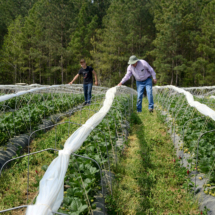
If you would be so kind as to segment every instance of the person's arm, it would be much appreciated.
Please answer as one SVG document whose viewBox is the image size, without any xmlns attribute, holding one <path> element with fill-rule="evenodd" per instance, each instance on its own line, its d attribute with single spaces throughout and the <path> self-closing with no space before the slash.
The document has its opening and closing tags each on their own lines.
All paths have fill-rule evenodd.
<svg viewBox="0 0 215 215">
<path fill-rule="evenodd" d="M 73 79 L 70 83 L 69 81 L 69 84 L 73 84 L 73 83 L 79 76 L 79 74 L 77 74 Z"/>
<path fill-rule="evenodd" d="M 156 79 L 156 74 L 153 68 L 147 63 L 148 64 L 147 67 L 148 65 L 148 70 L 150 73 L 152 75 L 154 84 L 156 84 L 157 80 Z"/>
<path fill-rule="evenodd" d="M 130 67 L 128 67 L 126 75 L 125 75 L 121 81 L 117 86 L 120 86 L 130 79 L 132 75 L 132 72 Z"/>
<path fill-rule="evenodd" d="M 93 70 L 92 72 L 95 77 L 95 85 L 97 86 L 98 85 L 98 81 L 96 72 Z"/>
</svg>

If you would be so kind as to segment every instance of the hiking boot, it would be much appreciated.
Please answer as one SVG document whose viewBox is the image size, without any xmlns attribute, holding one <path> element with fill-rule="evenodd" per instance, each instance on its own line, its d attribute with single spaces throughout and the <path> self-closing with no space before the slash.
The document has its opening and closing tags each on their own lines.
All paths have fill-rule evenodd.
<svg viewBox="0 0 215 215">
<path fill-rule="evenodd" d="M 151 107 L 149 110 L 150 113 L 153 113 L 153 109 Z"/>
</svg>

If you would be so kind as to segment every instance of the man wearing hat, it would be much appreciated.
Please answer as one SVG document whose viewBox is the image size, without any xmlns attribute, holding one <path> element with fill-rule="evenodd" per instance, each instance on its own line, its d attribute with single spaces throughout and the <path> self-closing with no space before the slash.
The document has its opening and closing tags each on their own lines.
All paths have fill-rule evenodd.
<svg viewBox="0 0 215 215">
<path fill-rule="evenodd" d="M 153 69 L 145 60 L 141 60 L 139 59 L 134 55 L 132 55 L 129 59 L 128 64 L 130 64 L 127 69 L 127 73 L 118 85 L 119 86 L 120 86 L 130 79 L 132 75 L 135 77 L 136 81 L 138 95 L 137 104 L 137 112 L 142 112 L 142 101 L 144 90 L 144 88 L 146 88 L 149 105 L 148 108 L 149 108 L 149 112 L 153 112 L 154 105 L 152 91 L 152 79 L 153 77 L 153 81 L 156 85 L 157 80 L 156 79 L 156 74 Z"/>
</svg>

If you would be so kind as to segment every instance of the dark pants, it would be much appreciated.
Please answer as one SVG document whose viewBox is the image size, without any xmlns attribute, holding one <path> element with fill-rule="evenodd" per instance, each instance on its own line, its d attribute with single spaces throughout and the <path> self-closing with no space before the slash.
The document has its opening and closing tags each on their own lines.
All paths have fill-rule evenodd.
<svg viewBox="0 0 215 215">
<path fill-rule="evenodd" d="M 85 104 L 90 104 L 91 100 L 92 85 L 94 84 L 90 83 L 88 84 L 83 84 L 84 95 L 85 99 Z"/>
</svg>

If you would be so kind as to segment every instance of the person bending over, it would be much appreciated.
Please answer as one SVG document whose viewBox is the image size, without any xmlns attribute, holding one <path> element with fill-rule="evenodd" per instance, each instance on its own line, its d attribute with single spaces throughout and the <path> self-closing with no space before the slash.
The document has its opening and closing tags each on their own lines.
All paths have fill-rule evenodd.
<svg viewBox="0 0 215 215">
<path fill-rule="evenodd" d="M 148 108 L 149 108 L 149 112 L 153 112 L 154 104 L 153 100 L 152 87 L 152 79 L 153 77 L 153 81 L 156 85 L 157 80 L 156 79 L 156 74 L 151 66 L 144 60 L 139 59 L 134 55 L 132 55 L 129 59 L 128 64 L 130 64 L 127 69 L 127 73 L 126 74 L 118 85 L 119 86 L 120 86 L 130 79 L 132 75 L 135 77 L 136 81 L 137 90 L 138 94 L 137 105 L 137 112 L 142 112 L 142 101 L 144 90 L 144 88 L 146 88 L 149 105 Z"/>
</svg>

